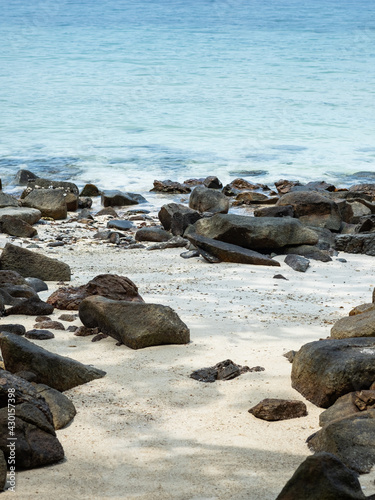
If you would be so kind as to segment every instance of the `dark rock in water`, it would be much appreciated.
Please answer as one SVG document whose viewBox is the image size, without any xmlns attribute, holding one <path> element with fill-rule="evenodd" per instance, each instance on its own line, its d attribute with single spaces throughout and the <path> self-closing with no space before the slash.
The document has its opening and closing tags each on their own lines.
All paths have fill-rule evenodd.
<svg viewBox="0 0 375 500">
<path fill-rule="evenodd" d="M 371 233 L 369 234 L 350 234 L 340 235 L 336 236 L 335 245 L 335 249 L 339 251 L 343 251 L 349 253 L 360 254 L 364 254 L 368 255 L 373 256 L 375 255 L 375 233 Z"/>
<path fill-rule="evenodd" d="M 259 265 L 280 266 L 279 262 L 257 252 L 235 245 L 208 238 L 194 234 L 190 234 L 188 237 L 189 241 L 197 247 L 199 251 L 202 250 L 212 255 L 221 261 L 226 262 L 233 262 L 237 263 Z"/>
<path fill-rule="evenodd" d="M 53 333 L 47 330 L 43 329 L 33 329 L 26 332 L 25 337 L 29 339 L 38 340 L 46 340 L 51 339 L 55 337 Z"/>
<path fill-rule="evenodd" d="M 298 181 L 280 180 L 276 182 L 275 181 L 275 186 L 278 192 L 278 193 L 283 194 L 289 193 L 292 189 L 293 187 L 298 186 L 302 186 L 302 184 Z"/>
<path fill-rule="evenodd" d="M 142 195 L 133 193 L 117 191 L 116 189 L 111 191 L 106 191 L 102 192 L 101 197 L 101 202 L 104 207 L 122 206 L 133 205 L 146 202 L 147 201 Z"/>
<path fill-rule="evenodd" d="M 78 310 L 81 301 L 90 296 L 98 295 L 115 300 L 137 302 L 143 302 L 142 298 L 138 293 L 138 289 L 134 283 L 127 277 L 109 274 L 104 274 L 97 276 L 86 284 L 79 287 L 64 287 L 57 290 L 47 299 L 47 303 L 59 309 L 70 310 Z"/>
<path fill-rule="evenodd" d="M 169 240 L 165 242 L 157 243 L 148 247 L 147 250 L 154 250 L 172 248 L 177 248 L 184 247 L 188 244 L 188 240 L 179 236 L 175 236 Z"/>
<path fill-rule="evenodd" d="M 84 186 L 80 194 L 78 195 L 81 197 L 91 197 L 100 196 L 101 194 L 100 190 L 98 189 L 96 185 L 89 183 Z"/>
<path fill-rule="evenodd" d="M 47 320 L 45 321 L 37 322 L 35 326 L 34 324 L 34 327 L 38 327 L 40 329 L 50 329 L 61 330 L 65 330 L 65 329 L 64 325 L 60 322 L 51 320 Z"/>
<path fill-rule="evenodd" d="M 118 215 L 116 211 L 111 207 L 107 207 L 101 210 L 96 213 L 97 216 L 103 216 L 107 215 L 109 216 L 118 217 Z"/>
<path fill-rule="evenodd" d="M 25 300 L 24 300 L 18 304 L 11 307 L 5 311 L 5 316 L 17 314 L 29 315 L 50 314 L 53 312 L 53 306 L 43 301 L 37 296 L 34 296 Z"/>
<path fill-rule="evenodd" d="M 104 376 L 105 372 L 88 365 L 83 364 L 69 358 L 52 353 L 38 346 L 24 338 L 6 332 L 0 333 L 0 346 L 6 369 L 11 372 L 16 372 L 24 370 L 30 371 L 36 375 L 36 382 L 46 384 L 53 388 L 62 392 L 71 388 L 91 381 Z"/>
<path fill-rule="evenodd" d="M 231 170 L 233 171 L 229 171 L 229 175 L 232 176 L 246 176 L 253 177 L 264 176 L 268 174 L 268 171 L 264 170 Z"/>
<path fill-rule="evenodd" d="M 284 260 L 285 263 L 294 270 L 298 272 L 306 272 L 310 264 L 310 261 L 304 257 L 303 257 L 299 255 L 288 254 Z"/>
<path fill-rule="evenodd" d="M 306 258 L 307 259 L 311 259 L 323 262 L 328 262 L 333 261 L 329 254 L 327 250 L 320 250 L 317 246 L 309 245 L 301 245 L 299 246 L 291 247 L 287 247 L 283 249 L 283 253 L 290 255 L 298 255 Z"/>
<path fill-rule="evenodd" d="M 375 463 L 375 410 L 367 410 L 369 411 L 360 412 L 339 420 L 335 420 L 324 427 L 308 439 L 308 444 L 311 449 L 316 452 L 324 451 L 330 453 L 334 453 L 349 468 L 361 474 L 370 472 L 371 468 Z"/>
<path fill-rule="evenodd" d="M 37 230 L 33 227 L 19 218 L 17 218 L 7 215 L 3 215 L 0 220 L 0 232 L 13 236 L 29 238 L 33 237 L 37 234 Z"/>
<path fill-rule="evenodd" d="M 16 173 L 15 178 L 15 182 L 19 185 L 27 185 L 29 181 L 35 180 L 37 179 L 37 175 L 30 171 L 25 169 L 21 169 Z"/>
<path fill-rule="evenodd" d="M 365 496 L 361 489 L 357 474 L 345 466 L 334 454 L 321 452 L 307 458 L 298 468 L 279 494 L 276 500 L 365 500 Z"/>
<path fill-rule="evenodd" d="M 10 217 L 19 219 L 32 226 L 34 224 L 39 221 L 42 215 L 40 211 L 36 209 L 16 206 L 17 207 L 10 207 L 0 208 L 0 221 L 4 217 Z"/>
<path fill-rule="evenodd" d="M 292 381 L 292 387 L 298 391 L 307 399 L 316 405 L 325 408 L 329 407 L 342 395 L 357 390 L 368 389 L 375 380 L 375 365 L 374 361 L 375 347 L 375 338 L 330 339 L 313 342 L 303 345 L 294 358 L 291 377 Z"/>
<path fill-rule="evenodd" d="M 145 227 L 140 229 L 136 232 L 135 237 L 136 241 L 141 241 L 162 242 L 166 242 L 172 238 L 172 234 L 159 227 Z"/>
<path fill-rule="evenodd" d="M 190 333 L 188 328 L 181 320 L 175 311 L 169 307 L 158 304 L 150 304 L 110 300 L 103 297 L 89 297 L 82 302 L 79 309 L 79 315 L 83 324 L 90 328 L 98 327 L 101 332 L 109 335 L 132 349 L 138 349 L 156 345 L 173 344 L 187 344 L 190 340 Z"/>
<path fill-rule="evenodd" d="M 2 270 L 13 270 L 25 277 L 34 277 L 46 281 L 70 280 L 71 275 L 69 265 L 59 261 L 31 251 L 9 243 L 7 243 L 0 257 L 0 265 Z"/>
<path fill-rule="evenodd" d="M 127 220 L 124 220 L 120 219 L 118 220 L 111 220 L 107 223 L 107 227 L 109 228 L 113 228 L 126 231 L 127 230 L 132 229 L 135 227 L 133 223 Z"/>
<path fill-rule="evenodd" d="M 305 404 L 302 401 L 294 400 L 274 399 L 268 398 L 270 399 L 265 399 L 247 411 L 252 414 L 257 418 L 268 421 L 276 421 L 289 419 L 302 417 L 307 415 L 307 409 Z"/>
<path fill-rule="evenodd" d="M 173 235 L 178 236 L 176 235 L 182 236 L 189 225 L 193 224 L 203 216 L 197 211 L 183 205 L 174 203 L 163 205 L 158 214 L 159 219 L 163 226 L 166 231 L 171 231 Z"/>
<path fill-rule="evenodd" d="M 269 190 L 267 186 L 259 184 L 254 184 L 249 182 L 244 179 L 240 178 L 236 178 L 229 184 L 224 187 L 222 191 L 224 195 L 229 196 L 237 196 L 240 192 L 245 191 L 253 191 L 261 189 L 265 190 Z"/>
<path fill-rule="evenodd" d="M 4 332 L 4 331 L 16 334 L 21 336 L 26 334 L 26 329 L 23 325 L 17 324 L 1 324 L 0 327 L 0 332 Z"/>
<path fill-rule="evenodd" d="M 241 366 L 234 363 L 228 359 L 224 361 L 219 363 L 212 367 L 200 369 L 195 371 L 190 374 L 190 377 L 196 380 L 203 382 L 207 382 L 211 383 L 217 380 L 230 380 L 237 377 L 242 374 L 251 371 L 248 366 Z"/>
<path fill-rule="evenodd" d="M 194 210 L 196 210 L 201 213 L 205 212 L 220 213 L 227 213 L 229 209 L 229 201 L 227 197 L 222 193 L 218 191 L 201 186 L 196 186 L 192 192 L 189 199 L 189 207 Z"/>
<path fill-rule="evenodd" d="M 187 186 L 183 184 L 169 180 L 159 181 L 161 180 L 155 180 L 153 184 L 155 186 L 150 190 L 156 192 L 160 192 L 172 194 L 183 194 L 190 193 L 191 189 Z"/>
<path fill-rule="evenodd" d="M 185 259 L 193 258 L 195 257 L 199 257 L 200 253 L 198 250 L 190 250 L 181 253 L 180 256 L 181 257 Z"/>
<path fill-rule="evenodd" d="M 223 186 L 220 180 L 215 176 L 207 176 L 203 181 L 203 185 L 208 188 L 215 189 L 222 189 Z"/>
<path fill-rule="evenodd" d="M 30 277 L 26 277 L 25 280 L 36 292 L 39 292 L 48 290 L 48 286 L 43 280 L 36 278 Z"/>
<path fill-rule="evenodd" d="M 1 191 L 0 192 L 0 208 L 11 207 L 17 207 L 20 205 L 19 204 L 16 198 L 12 196 Z"/>
<path fill-rule="evenodd" d="M 250 191 L 239 192 L 233 204 L 237 206 L 238 205 L 242 205 L 267 204 L 273 205 L 277 202 L 279 198 L 275 197 L 271 198 L 264 194 L 256 192 Z"/>
<path fill-rule="evenodd" d="M 280 274 L 277 274 L 272 277 L 275 279 L 279 279 L 288 280 L 287 278 Z"/>
<path fill-rule="evenodd" d="M 194 225 L 191 232 L 195 232 L 199 235 L 237 245 L 246 248 L 259 251 L 262 253 L 269 253 L 284 247 L 292 245 L 310 244 L 313 245 L 318 242 L 318 236 L 314 231 L 301 224 L 297 219 L 290 218 L 264 217 L 255 217 L 227 214 L 216 214 L 212 217 L 198 220 Z M 190 233 L 186 231 L 186 237 Z"/>
<path fill-rule="evenodd" d="M 71 422 L 76 414 L 76 410 L 74 405 L 70 399 L 66 396 L 60 392 L 46 385 L 42 384 L 36 384 L 35 388 L 38 394 L 44 398 L 48 405 L 51 411 L 52 415 L 54 428 L 57 430 L 63 428 Z"/>
<path fill-rule="evenodd" d="M 255 210 L 254 212 L 254 216 L 257 217 L 294 217 L 294 211 L 292 206 L 291 205 L 287 205 L 285 206 L 281 206 L 263 207 Z"/>
<path fill-rule="evenodd" d="M 40 211 L 43 217 L 49 217 L 57 220 L 66 219 L 67 215 L 67 209 L 66 198 L 62 190 L 52 189 L 35 189 L 28 194 L 22 201 L 22 206 L 36 209 Z"/>
</svg>

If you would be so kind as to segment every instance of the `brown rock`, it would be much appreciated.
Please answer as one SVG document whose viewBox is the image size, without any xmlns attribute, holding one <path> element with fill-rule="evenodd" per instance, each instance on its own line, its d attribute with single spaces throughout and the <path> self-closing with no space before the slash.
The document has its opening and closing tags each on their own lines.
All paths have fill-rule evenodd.
<svg viewBox="0 0 375 500">
<path fill-rule="evenodd" d="M 375 337 L 375 310 L 374 308 L 362 313 L 352 316 L 345 317 L 338 320 L 331 329 L 331 338 L 340 339 L 356 337 Z"/>
<path fill-rule="evenodd" d="M 264 399 L 248 411 L 258 418 L 269 421 L 275 421 L 296 418 L 308 415 L 307 414 L 306 405 L 302 401 L 278 399 Z"/>
</svg>

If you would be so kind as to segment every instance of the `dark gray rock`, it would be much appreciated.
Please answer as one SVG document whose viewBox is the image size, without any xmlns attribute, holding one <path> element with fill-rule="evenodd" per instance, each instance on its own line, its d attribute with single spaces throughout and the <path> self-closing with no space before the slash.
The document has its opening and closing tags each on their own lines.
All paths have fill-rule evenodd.
<svg viewBox="0 0 375 500">
<path fill-rule="evenodd" d="M 22 207 L 16 206 L 18 207 L 12 207 L 0 208 L 0 221 L 4 217 L 10 217 L 19 219 L 32 226 L 34 224 L 39 221 L 42 215 L 40 211 L 34 208 L 30 208 Z"/>
<path fill-rule="evenodd" d="M 323 262 L 328 262 L 333 261 L 327 250 L 320 250 L 317 246 L 309 245 L 300 245 L 293 247 L 285 247 L 282 252 L 288 255 L 296 255 L 304 257 L 307 259 L 311 259 Z"/>
<path fill-rule="evenodd" d="M 334 404 L 320 414 L 319 419 L 319 423 L 322 428 L 334 421 L 344 419 L 360 412 L 375 408 L 375 390 L 364 390 L 360 391 L 352 392 L 338 398 Z"/>
<path fill-rule="evenodd" d="M 33 372 L 36 376 L 36 382 L 46 384 L 53 388 L 62 392 L 71 388 L 91 381 L 104 376 L 105 372 L 88 365 L 83 364 L 69 358 L 52 353 L 34 344 L 26 339 L 3 331 L 0 335 L 0 346 L 6 369 L 13 373 L 18 372 L 23 370 Z"/>
<path fill-rule="evenodd" d="M 26 331 L 26 329 L 23 325 L 17 324 L 1 324 L 0 327 L 0 332 L 8 332 L 13 333 L 20 336 L 25 335 Z"/>
<path fill-rule="evenodd" d="M 257 418 L 268 421 L 276 421 L 297 418 L 302 417 L 307 415 L 307 410 L 306 405 L 302 401 L 294 400 L 276 399 L 268 398 L 261 401 L 256 405 L 247 411 Z"/>
<path fill-rule="evenodd" d="M 276 500 L 365 500 L 365 496 L 363 493 L 356 473 L 348 468 L 334 455 L 329 453 L 321 452 L 307 458 L 298 468 L 279 494 Z"/>
<path fill-rule="evenodd" d="M 227 196 L 237 196 L 240 192 L 245 191 L 257 190 L 264 189 L 268 189 L 267 186 L 259 184 L 254 184 L 249 182 L 242 178 L 236 178 L 223 188 L 223 193 Z"/>
<path fill-rule="evenodd" d="M 33 297 L 23 300 L 19 303 L 11 307 L 6 310 L 4 315 L 8 316 L 16 314 L 29 315 L 51 314 L 54 308 L 49 304 L 43 301 L 37 296 L 33 296 Z"/>
<path fill-rule="evenodd" d="M 66 219 L 67 215 L 67 211 L 66 196 L 62 190 L 58 189 L 33 189 L 22 201 L 22 206 L 32 208 L 39 210 L 43 217 L 48 217 L 57 220 Z"/>
<path fill-rule="evenodd" d="M 71 276 L 69 265 L 59 261 L 9 243 L 7 243 L 0 257 L 0 266 L 2 270 L 13 270 L 25 277 L 34 277 L 46 281 L 57 281 L 61 280 L 65 281 L 69 281 Z"/>
<path fill-rule="evenodd" d="M 135 240 L 138 241 L 165 242 L 172 238 L 172 234 L 159 227 L 145 227 L 138 229 L 135 235 Z"/>
<path fill-rule="evenodd" d="M 251 250 L 235 245 L 208 238 L 195 234 L 191 234 L 186 238 L 200 250 L 207 252 L 221 261 L 256 265 L 280 266 L 279 262 L 272 259 L 255 251 Z"/>
<path fill-rule="evenodd" d="M 276 182 L 275 181 L 275 186 L 279 194 L 285 194 L 291 191 L 293 187 L 298 186 L 302 186 L 302 184 L 298 181 L 291 181 L 282 179 Z"/>
<path fill-rule="evenodd" d="M 336 236 L 335 243 L 335 249 L 339 251 L 348 252 L 346 253 L 363 254 L 374 256 L 375 254 L 375 233 L 371 233 L 369 234 L 350 234 L 340 235 Z"/>
<path fill-rule="evenodd" d="M 100 196 L 101 194 L 100 190 L 98 189 L 96 185 L 89 183 L 90 184 L 86 184 L 82 190 L 79 196 L 84 197 L 91 197 Z"/>
<path fill-rule="evenodd" d="M 257 217 L 294 217 L 294 211 L 292 206 L 291 205 L 287 205 L 285 206 L 279 206 L 263 207 L 255 210 L 254 212 L 254 216 Z"/>
<path fill-rule="evenodd" d="M 29 339 L 36 340 L 46 340 L 51 339 L 55 337 L 53 333 L 47 330 L 43 329 L 33 329 L 26 332 L 25 337 Z"/>
<path fill-rule="evenodd" d="M 120 219 L 116 220 L 111 220 L 107 223 L 107 227 L 109 228 L 113 228 L 125 231 L 136 228 L 135 227 L 134 225 L 131 221 Z"/>
<path fill-rule="evenodd" d="M 97 216 L 107 216 L 118 217 L 118 213 L 110 206 L 101 210 L 96 213 Z"/>
<path fill-rule="evenodd" d="M 71 193 L 78 196 L 79 192 L 78 187 L 74 183 L 66 181 L 58 181 L 42 178 L 37 178 L 34 180 L 30 180 L 27 185 L 27 191 L 34 190 L 57 190 L 61 191 L 65 194 Z"/>
<path fill-rule="evenodd" d="M 375 365 L 374 361 L 375 349 L 375 338 L 353 338 L 351 339 L 331 339 L 312 342 L 302 346 L 294 358 L 291 377 L 292 381 L 292 387 L 298 391 L 307 399 L 316 405 L 327 409 L 341 396 L 350 392 L 366 389 L 375 381 Z"/>
<path fill-rule="evenodd" d="M 5 193 L 2 191 L 0 191 L 0 208 L 11 207 L 18 207 L 19 205 L 19 203 L 16 198 L 10 195 Z"/>
<path fill-rule="evenodd" d="M 191 209 L 196 210 L 201 213 L 205 212 L 220 213 L 227 213 L 229 209 L 229 201 L 227 197 L 222 193 L 218 191 L 201 186 L 196 186 L 192 192 L 189 199 L 189 206 Z"/>
<path fill-rule="evenodd" d="M 63 428 L 71 422 L 76 414 L 76 410 L 74 405 L 70 399 L 59 391 L 56 390 L 44 384 L 36 384 L 35 387 L 37 394 L 44 398 L 48 405 L 52 415 L 54 428 L 57 430 Z"/>
<path fill-rule="evenodd" d="M 39 292 L 48 290 L 48 285 L 42 280 L 37 278 L 31 277 L 26 277 L 25 280 L 36 292 Z"/>
<path fill-rule="evenodd" d="M 190 334 L 189 330 L 176 313 L 169 307 L 157 304 L 132 303 L 123 301 L 115 301 L 99 296 L 95 297 L 89 297 L 82 302 L 79 309 L 79 315 L 83 324 L 90 328 L 98 327 L 101 332 L 109 335 L 132 349 L 137 349 L 156 345 L 171 344 L 187 344 L 190 340 Z"/>
<path fill-rule="evenodd" d="M 239 376 L 244 373 L 251 371 L 248 366 L 244 366 L 238 365 L 229 359 L 218 363 L 212 367 L 200 369 L 192 372 L 190 375 L 190 377 L 201 382 L 212 383 L 218 380 L 231 380 Z"/>
<path fill-rule="evenodd" d="M 290 254 L 285 257 L 284 262 L 290 267 L 294 270 L 298 272 L 306 272 L 310 264 L 310 261 L 306 258 L 299 255 Z"/>
<path fill-rule="evenodd" d="M 101 202 L 104 207 L 123 206 L 134 205 L 148 201 L 144 197 L 139 194 L 118 191 L 116 190 L 111 191 L 106 191 L 102 192 L 101 197 Z"/>
<path fill-rule="evenodd" d="M 21 169 L 16 173 L 15 178 L 15 183 L 19 185 L 27 185 L 29 181 L 35 180 L 37 179 L 37 175 L 30 171 L 25 169 Z"/>
<path fill-rule="evenodd" d="M 183 205 L 174 203 L 169 204 L 163 205 L 158 214 L 159 219 L 163 226 L 165 230 L 170 231 L 173 235 L 178 236 L 182 236 L 189 225 L 193 224 L 203 216 L 197 211 Z"/>
<path fill-rule="evenodd" d="M 220 180 L 215 176 L 207 176 L 203 181 L 203 185 L 208 188 L 215 189 L 222 189 L 223 186 Z"/>
<path fill-rule="evenodd" d="M 4 490 L 7 479 L 7 463 L 5 459 L 4 454 L 2 450 L 0 450 L 0 491 L 2 491 Z"/>
<path fill-rule="evenodd" d="M 159 181 L 161 180 L 154 180 L 153 185 L 154 187 L 150 190 L 153 192 L 161 192 L 171 194 L 182 194 L 190 193 L 191 189 L 187 186 L 183 184 L 169 180 Z"/>
</svg>

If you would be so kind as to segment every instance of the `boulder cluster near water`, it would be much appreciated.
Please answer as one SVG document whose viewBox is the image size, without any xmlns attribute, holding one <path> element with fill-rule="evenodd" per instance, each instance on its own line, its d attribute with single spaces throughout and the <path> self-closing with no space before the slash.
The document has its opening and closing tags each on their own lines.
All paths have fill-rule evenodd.
<svg viewBox="0 0 375 500">
<path fill-rule="evenodd" d="M 166 197 L 166 203 L 155 213 L 137 206 L 147 201 L 141 194 L 118 191 L 104 191 L 89 183 L 81 191 L 71 182 L 38 178 L 29 171 L 19 171 L 15 181 L 25 186 L 19 197 L 0 191 L 0 230 L 8 239 L 0 255 L 0 345 L 3 362 L 0 373 L 0 425 L 2 429 L 0 444 L 0 461 L 8 460 L 7 435 L 7 397 L 9 388 L 15 388 L 15 414 L 17 434 L 17 469 L 27 469 L 58 462 L 65 457 L 55 431 L 71 422 L 75 413 L 75 407 L 63 393 L 79 384 L 92 383 L 105 375 L 105 371 L 50 352 L 32 341 L 47 341 L 71 319 L 66 312 L 59 323 L 48 318 L 56 308 L 71 312 L 83 325 L 70 330 L 74 335 L 89 336 L 95 341 L 110 337 L 119 345 L 135 350 L 170 344 L 180 345 L 190 343 L 190 329 L 172 308 L 162 304 L 146 303 L 129 277 L 104 273 L 79 286 L 69 286 L 71 267 L 64 261 L 44 255 L 44 250 L 65 247 L 73 251 L 78 241 L 89 242 L 94 250 L 97 245 L 107 245 L 121 251 L 131 250 L 146 251 L 181 248 L 183 259 L 199 258 L 210 264 L 231 263 L 280 267 L 280 255 L 295 272 L 308 272 L 313 261 L 329 262 L 338 255 L 338 251 L 375 255 L 375 184 L 359 184 L 344 190 L 323 182 L 313 182 L 303 185 L 296 181 L 279 180 L 272 191 L 268 186 L 237 179 L 225 186 L 215 176 L 183 182 L 155 181 L 152 191 Z M 375 462 L 375 327 L 375 296 L 371 302 L 356 306 L 347 318 L 342 318 L 334 324 L 329 338 L 307 344 L 289 357 L 292 362 L 291 384 L 305 399 L 326 410 L 321 415 L 321 430 L 308 438 L 308 447 L 315 453 L 296 472 L 277 498 L 365 498 L 354 475 L 369 472 Z M 306 405 L 300 401 L 267 398 L 249 410 L 252 417 L 272 421 L 303 417 L 306 413 Z M 199 371 L 192 377 L 202 381 L 230 380 L 247 371 L 259 371 L 262 367 L 241 367 L 229 360 Z M 36 316 L 34 328 L 27 331 L 22 324 L 11 323 L 12 315 Z M 59 282 L 61 286 L 44 301 L 38 296 L 48 290 L 48 282 Z M 6 470 L 3 466 L 0 486 L 5 486 Z M 100 207 L 94 212 L 92 207 L 100 198 Z"/>
</svg>

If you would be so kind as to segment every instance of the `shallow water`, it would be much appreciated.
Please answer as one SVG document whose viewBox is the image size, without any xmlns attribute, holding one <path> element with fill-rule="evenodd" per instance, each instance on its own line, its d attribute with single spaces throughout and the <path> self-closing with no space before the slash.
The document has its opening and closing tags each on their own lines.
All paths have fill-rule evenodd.
<svg viewBox="0 0 375 500">
<path fill-rule="evenodd" d="M 358 180 L 373 180 L 375 157 L 375 2 L 347 0 L 183 0 L 49 0 L 37 2 L 26 0 L 9 0 L 0 3 L 0 176 L 7 187 L 18 168 L 27 168 L 42 176 L 72 180 L 80 184 L 95 182 L 101 187 L 143 191 L 150 189 L 154 178 L 179 180 L 215 174 L 224 182 L 239 176 L 268 183 L 284 177 L 303 180 L 322 179 L 348 186 Z"/>
</svg>

